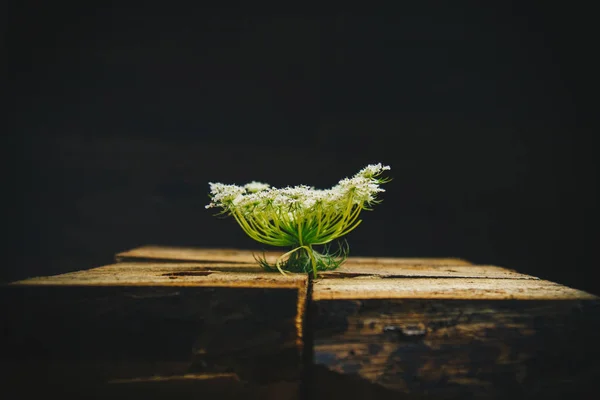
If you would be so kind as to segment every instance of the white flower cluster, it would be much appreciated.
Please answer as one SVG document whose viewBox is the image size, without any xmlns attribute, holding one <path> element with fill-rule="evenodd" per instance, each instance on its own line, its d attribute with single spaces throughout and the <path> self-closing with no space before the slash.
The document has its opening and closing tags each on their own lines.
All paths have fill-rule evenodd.
<svg viewBox="0 0 600 400">
<path fill-rule="evenodd" d="M 276 188 L 264 183 L 254 182 L 241 186 L 218 183 L 210 183 L 211 201 L 205 208 L 221 207 L 225 212 L 256 213 L 275 213 L 274 218 L 282 212 L 294 214 L 295 218 L 301 217 L 305 213 L 342 211 L 349 206 L 357 205 L 361 207 L 374 203 L 377 199 L 377 194 L 384 191 L 379 185 L 387 181 L 377 177 L 391 167 L 380 164 L 373 164 L 364 168 L 351 178 L 345 178 L 332 188 L 323 190 L 303 185 L 292 187 Z"/>
</svg>

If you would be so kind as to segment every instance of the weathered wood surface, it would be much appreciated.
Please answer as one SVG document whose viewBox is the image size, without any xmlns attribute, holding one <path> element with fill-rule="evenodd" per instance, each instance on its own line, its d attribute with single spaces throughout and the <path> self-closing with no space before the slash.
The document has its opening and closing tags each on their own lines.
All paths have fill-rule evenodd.
<svg viewBox="0 0 600 400">
<path fill-rule="evenodd" d="M 521 274 L 513 270 L 501 267 L 488 265 L 474 265 L 465 260 L 454 258 L 404 258 L 366 257 L 349 257 L 337 270 L 320 273 L 320 277 L 326 279 L 364 277 L 398 278 L 407 277 L 433 277 L 517 279 L 538 279 L 537 277 Z M 135 260 L 139 262 L 147 262 L 156 267 L 162 262 L 171 265 L 179 265 L 185 269 L 185 263 L 195 264 L 188 267 L 190 271 L 195 271 L 199 274 L 219 271 L 236 272 L 264 272 L 253 257 L 262 253 L 250 250 L 224 249 L 185 248 L 156 246 L 144 246 L 116 254 L 117 261 Z M 270 251 L 264 253 L 268 261 L 274 263 L 278 256 L 283 253 Z"/>
<path fill-rule="evenodd" d="M 359 277 L 351 279 L 319 279 L 312 285 L 311 322 L 311 338 L 314 350 L 312 385 L 315 398 L 327 398 L 336 390 L 351 395 L 353 383 L 364 398 L 391 398 L 400 394 L 408 398 L 559 398 L 582 395 L 600 379 L 600 368 L 591 354 L 600 355 L 597 333 L 600 328 L 600 305 L 597 296 L 540 279 L 440 278 L 394 278 L 388 279 Z"/>
<path fill-rule="evenodd" d="M 268 393 L 267 387 L 285 382 L 295 389 L 284 397 L 296 397 L 302 372 L 304 311 L 308 278 L 302 275 L 283 276 L 278 274 L 258 273 L 207 272 L 194 270 L 194 264 L 165 265 L 121 263 L 98 268 L 49 277 L 32 278 L 5 286 L 0 292 L 0 324 L 3 336 L 0 346 L 3 356 L 2 367 L 7 370 L 2 377 L 14 389 L 21 376 L 32 376 L 32 366 L 37 366 L 38 378 L 55 388 L 67 380 L 82 382 L 83 387 L 94 387 L 97 393 L 106 393 L 127 387 L 206 386 L 208 382 L 176 378 L 181 376 L 232 373 L 242 382 L 237 385 L 240 393 L 251 386 L 252 392 Z M 147 379 L 154 376 L 166 377 L 159 381 Z M 106 384 L 119 380 L 118 387 Z"/>
<path fill-rule="evenodd" d="M 196 248 L 165 246 L 143 246 L 129 250 L 117 253 L 115 257 L 116 261 L 151 261 L 158 262 L 162 261 L 171 262 L 209 262 L 255 264 L 255 255 L 261 256 L 264 254 L 269 261 L 273 261 L 282 253 L 270 251 L 263 252 L 239 249 L 233 249 L 223 248 L 219 249 L 209 248 Z"/>
<path fill-rule="evenodd" d="M 320 274 L 320 278 L 330 279 L 343 278 L 382 278 L 386 279 L 391 278 L 483 278 L 508 279 L 538 279 L 537 277 L 521 274 L 515 271 L 496 266 L 478 265 L 440 265 L 392 263 L 380 264 L 376 262 L 369 264 L 352 263 L 354 261 L 350 258 L 348 263 L 341 266 L 336 270 L 324 272 Z"/>
<path fill-rule="evenodd" d="M 117 264 L 55 276 L 32 278 L 3 287 L 0 293 L 3 379 L 14 389 L 27 387 L 30 376 L 44 377 L 49 392 L 60 393 L 63 387 L 80 394 L 92 387 L 97 398 L 192 398 L 202 394 L 202 398 L 361 398 L 365 399 L 402 398 L 576 398 L 600 381 L 600 370 L 594 363 L 600 350 L 596 335 L 600 326 L 599 298 L 585 292 L 494 265 L 475 265 L 457 258 L 378 258 L 350 257 L 338 270 L 322 273 L 316 281 L 298 273 L 286 276 L 262 271 L 250 250 L 185 248 L 146 246 L 117 254 Z M 282 253 L 268 252 L 266 257 L 272 262 Z"/>
<path fill-rule="evenodd" d="M 47 285 L 70 286 L 96 286 L 100 285 L 117 286 L 166 286 L 170 287 L 187 286 L 197 287 L 218 286 L 237 288 L 301 288 L 307 285 L 307 277 L 299 274 L 287 275 L 276 274 L 265 272 L 256 265 L 244 264 L 246 269 L 243 273 L 238 273 L 237 265 L 233 267 L 226 263 L 168 263 L 136 262 L 124 262 L 91 269 L 52 276 L 35 277 L 20 281 L 14 282 L 9 286 L 34 286 Z"/>
<path fill-rule="evenodd" d="M 492 300 L 574 300 L 579 301 L 596 299 L 596 297 L 586 292 L 567 287 L 553 282 L 539 279 L 514 279 L 464 278 L 399 278 L 383 279 L 376 277 L 370 279 L 361 277 L 352 279 L 320 279 L 314 282 L 312 292 L 312 301 L 331 300 L 393 299 L 439 299 Z"/>
<path fill-rule="evenodd" d="M 266 251 L 231 249 L 215 249 L 196 247 L 150 246 L 143 246 L 115 254 L 116 261 L 144 261 L 201 262 L 240 263 L 250 266 L 256 266 L 255 256 L 265 256 L 267 260 L 272 263 L 284 252 L 280 251 Z M 343 265 L 364 265 L 368 266 L 374 264 L 382 266 L 389 265 L 462 265 L 470 265 L 471 263 L 465 260 L 457 258 L 401 258 L 379 257 L 349 257 Z"/>
</svg>

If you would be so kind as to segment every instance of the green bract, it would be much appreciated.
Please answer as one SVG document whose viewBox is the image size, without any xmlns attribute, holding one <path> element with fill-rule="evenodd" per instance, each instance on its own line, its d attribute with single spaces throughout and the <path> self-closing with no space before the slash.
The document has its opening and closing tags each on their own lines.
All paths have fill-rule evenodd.
<svg viewBox="0 0 600 400">
<path fill-rule="evenodd" d="M 348 245 L 340 245 L 338 251 L 329 252 L 329 244 L 356 228 L 362 222 L 358 218 L 361 211 L 379 202 L 377 195 L 385 190 L 379 187 L 390 180 L 379 176 L 391 167 L 377 164 L 367 166 L 351 178 L 344 178 L 336 185 L 330 189 L 322 190 L 303 185 L 278 189 L 259 182 L 252 182 L 242 186 L 218 183 L 210 183 L 211 201 L 205 208 L 222 208 L 221 214 L 232 215 L 247 235 L 261 243 L 274 246 L 293 247 L 280 257 L 273 266 L 269 265 L 264 258 L 258 261 L 267 270 L 278 270 L 285 275 L 285 270 L 295 272 L 312 272 L 316 278 L 317 271 L 336 269 L 348 255 Z M 320 254 L 312 246 L 325 245 L 324 251 Z"/>
</svg>

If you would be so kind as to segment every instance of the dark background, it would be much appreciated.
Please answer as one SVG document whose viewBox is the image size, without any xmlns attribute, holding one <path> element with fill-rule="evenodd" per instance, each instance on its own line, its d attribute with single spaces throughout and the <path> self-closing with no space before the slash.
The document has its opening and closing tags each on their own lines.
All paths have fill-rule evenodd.
<svg viewBox="0 0 600 400">
<path fill-rule="evenodd" d="M 219 247 L 262 248 L 244 235 L 232 219 L 220 220 L 207 209 L 209 180 L 242 184 L 255 179 L 279 186 L 306 184 L 326 188 L 370 163 L 382 162 L 392 167 L 383 203 L 364 215 L 362 225 L 347 237 L 353 255 L 413 257 L 462 257 L 477 263 L 503 266 L 599 294 L 600 284 L 592 277 L 597 266 L 596 167 L 591 113 L 594 103 L 588 96 L 597 96 L 596 28 L 591 9 L 541 2 L 499 2 L 495 4 L 419 1 L 376 11 L 365 9 L 302 14 L 176 7 L 170 2 L 129 8 L 81 4 L 63 8 L 55 2 L 22 1 L 7 13 L 8 134 L 4 136 L 6 261 L 2 266 L 2 281 L 82 269 L 111 263 L 116 252 L 147 244 Z"/>
</svg>

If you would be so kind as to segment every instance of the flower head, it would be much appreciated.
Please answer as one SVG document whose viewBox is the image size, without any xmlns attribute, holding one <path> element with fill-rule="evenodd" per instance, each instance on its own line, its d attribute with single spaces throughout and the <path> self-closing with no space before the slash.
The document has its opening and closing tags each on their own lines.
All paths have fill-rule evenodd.
<svg viewBox="0 0 600 400">
<path fill-rule="evenodd" d="M 267 189 L 271 186 L 269 184 L 253 181 L 243 186 L 247 192 L 252 193 L 259 192 Z"/>
<path fill-rule="evenodd" d="M 373 164 L 364 168 L 351 178 L 345 178 L 332 188 L 323 190 L 304 185 L 292 187 L 276 188 L 265 183 L 251 182 L 243 186 L 231 185 L 219 183 L 210 183 L 211 202 L 205 208 L 221 208 L 223 213 L 233 216 L 245 232 L 256 241 L 269 245 L 295 247 L 295 251 L 302 248 L 311 249 L 313 245 L 324 245 L 347 234 L 358 226 L 361 222 L 358 218 L 361 211 L 379 202 L 378 195 L 385 190 L 379 186 L 390 180 L 379 176 L 391 167 L 380 164 Z M 315 258 L 312 257 L 313 269 L 316 274 Z"/>
</svg>

